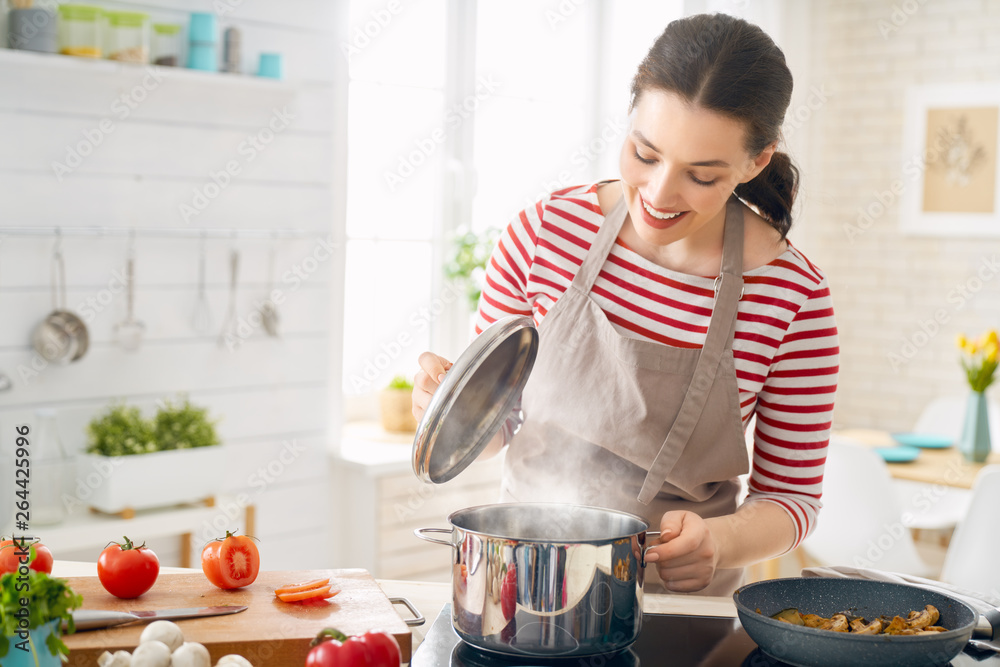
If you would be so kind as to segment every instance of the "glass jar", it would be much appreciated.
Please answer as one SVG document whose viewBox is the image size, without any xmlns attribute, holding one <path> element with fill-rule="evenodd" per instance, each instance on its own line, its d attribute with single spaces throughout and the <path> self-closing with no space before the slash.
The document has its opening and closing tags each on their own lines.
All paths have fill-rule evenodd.
<svg viewBox="0 0 1000 667">
<path fill-rule="evenodd" d="M 179 24 L 152 24 L 152 61 L 154 65 L 163 66 L 180 66 L 183 61 L 181 57 L 184 41 L 183 26 Z"/>
<path fill-rule="evenodd" d="M 36 419 L 29 439 L 31 443 L 30 472 L 30 525 L 37 526 L 57 524 L 66 518 L 66 505 L 63 499 L 75 480 L 75 472 L 74 461 L 67 454 L 58 433 L 57 415 L 55 410 L 46 408 L 36 409 Z"/>
<path fill-rule="evenodd" d="M 63 4 L 58 7 L 59 16 L 58 25 L 58 34 L 59 52 L 66 55 L 95 58 L 100 58 L 102 54 L 100 37 L 101 25 L 100 19 L 102 11 L 99 7 L 76 4 Z"/>
<path fill-rule="evenodd" d="M 145 64 L 149 63 L 149 14 L 138 12 L 116 11 L 104 11 L 105 33 L 104 39 L 106 59 L 132 63 Z"/>
</svg>

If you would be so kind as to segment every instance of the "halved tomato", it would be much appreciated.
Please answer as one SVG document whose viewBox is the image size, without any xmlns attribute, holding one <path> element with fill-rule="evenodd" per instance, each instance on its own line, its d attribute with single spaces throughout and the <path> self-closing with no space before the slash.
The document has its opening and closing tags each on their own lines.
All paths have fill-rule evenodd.
<svg viewBox="0 0 1000 667">
<path fill-rule="evenodd" d="M 211 583 L 223 589 L 233 589 L 243 587 L 253 583 L 256 579 L 260 568 L 260 558 L 258 548 L 250 536 L 239 536 L 227 531 L 226 537 L 213 540 L 202 551 L 202 569 Z"/>
</svg>

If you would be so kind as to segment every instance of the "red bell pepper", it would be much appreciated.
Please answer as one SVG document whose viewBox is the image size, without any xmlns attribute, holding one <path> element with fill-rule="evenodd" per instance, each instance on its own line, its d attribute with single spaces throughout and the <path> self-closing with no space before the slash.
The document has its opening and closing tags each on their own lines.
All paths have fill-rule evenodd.
<svg viewBox="0 0 1000 667">
<path fill-rule="evenodd" d="M 317 634 L 311 644 L 312 648 L 307 656 L 305 667 L 401 667 L 401 652 L 397 641 L 391 634 L 378 631 L 370 631 L 363 634 L 348 637 L 338 630 L 331 628 L 326 628 Z"/>
</svg>

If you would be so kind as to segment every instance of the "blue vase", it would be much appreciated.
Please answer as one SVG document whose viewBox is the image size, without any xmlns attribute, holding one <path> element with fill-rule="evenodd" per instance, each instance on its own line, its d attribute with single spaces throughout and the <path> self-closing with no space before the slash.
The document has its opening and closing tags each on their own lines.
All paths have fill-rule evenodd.
<svg viewBox="0 0 1000 667">
<path fill-rule="evenodd" d="M 37 655 L 33 655 L 31 651 L 22 651 L 14 646 L 20 639 L 16 637 L 7 637 L 10 642 L 7 655 L 0 659 L 0 664 L 6 667 L 61 667 L 61 661 L 60 656 L 51 654 L 46 644 L 47 638 L 54 630 L 59 620 L 55 619 L 29 631 L 30 641 Z"/>
<path fill-rule="evenodd" d="M 958 443 L 958 447 L 966 460 L 977 463 L 985 462 L 991 451 L 991 444 L 986 397 L 984 392 L 973 391 L 970 396 L 967 405 L 964 424 Z"/>
</svg>

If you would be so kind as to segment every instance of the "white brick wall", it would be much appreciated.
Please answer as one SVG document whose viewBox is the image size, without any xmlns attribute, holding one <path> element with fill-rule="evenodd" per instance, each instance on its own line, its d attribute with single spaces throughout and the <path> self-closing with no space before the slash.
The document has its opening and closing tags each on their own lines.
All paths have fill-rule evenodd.
<svg viewBox="0 0 1000 667">
<path fill-rule="evenodd" d="M 822 0 L 814 5 L 811 30 L 813 40 L 809 81 L 797 85 L 825 85 L 831 92 L 828 103 L 798 131 L 809 132 L 810 152 L 802 158 L 804 199 L 810 216 L 798 220 L 789 237 L 826 271 L 830 281 L 841 335 L 842 363 L 835 426 L 904 430 L 912 427 L 922 407 L 936 395 L 966 391 L 954 344 L 957 332 L 978 333 L 989 327 L 1000 327 L 1000 276 L 990 281 L 961 308 L 947 299 L 950 291 L 973 276 L 985 256 L 1000 255 L 1000 239 L 933 239 L 903 236 L 899 229 L 898 196 L 852 244 L 844 230 L 857 222 L 860 208 L 867 207 L 898 180 L 913 188 L 901 170 L 905 88 L 922 82 L 1000 81 L 1000 0 Z M 923 333 L 937 313 L 946 319 L 934 336 Z M 882 36 L 880 20 L 893 27 Z"/>
</svg>

